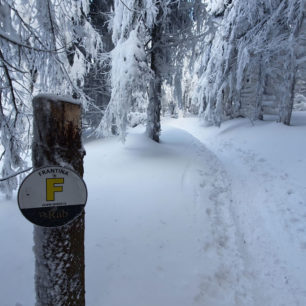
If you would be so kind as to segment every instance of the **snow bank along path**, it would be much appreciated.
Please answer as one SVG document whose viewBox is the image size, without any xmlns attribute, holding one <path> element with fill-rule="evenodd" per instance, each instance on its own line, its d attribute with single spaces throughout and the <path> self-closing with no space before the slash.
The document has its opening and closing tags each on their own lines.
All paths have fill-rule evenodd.
<svg viewBox="0 0 306 306">
<path fill-rule="evenodd" d="M 115 140 L 104 140 L 87 144 L 88 157 L 85 176 L 89 191 L 89 202 L 87 208 L 86 241 L 87 301 L 88 305 L 133 306 L 245 305 L 249 305 L 252 298 L 248 293 L 247 282 L 244 275 L 245 268 L 236 240 L 236 230 L 232 213 L 232 196 L 227 175 L 216 157 L 195 138 L 188 133 L 176 128 L 166 127 L 163 132 L 160 145 L 147 139 L 141 130 L 132 130 L 124 146 Z"/>
</svg>

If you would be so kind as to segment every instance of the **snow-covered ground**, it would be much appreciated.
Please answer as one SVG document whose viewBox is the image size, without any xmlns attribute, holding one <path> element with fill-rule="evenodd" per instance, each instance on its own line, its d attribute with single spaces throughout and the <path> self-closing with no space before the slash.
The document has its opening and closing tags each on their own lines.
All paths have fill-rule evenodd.
<svg viewBox="0 0 306 306">
<path fill-rule="evenodd" d="M 193 119 L 185 120 L 180 123 L 172 123 L 176 126 L 187 130 L 201 141 L 210 150 L 216 155 L 224 168 L 230 183 L 232 205 L 228 206 L 230 211 L 235 229 L 236 245 L 244 267 L 243 273 L 248 290 L 246 293 L 250 300 L 250 305 L 306 305 L 306 167 L 305 145 L 306 119 L 306 113 L 294 113 L 291 128 L 274 122 L 256 122 L 254 127 L 248 120 L 238 119 L 224 123 L 220 129 L 215 127 L 207 128 L 203 131 L 195 123 Z M 236 305 L 229 302 L 223 305 Z"/>
<path fill-rule="evenodd" d="M 141 127 L 131 130 L 126 143 L 122 145 L 116 138 L 90 142 L 86 145 L 85 174 L 89 195 L 86 213 L 86 297 L 88 306 L 216 306 L 220 305 L 229 306 L 281 306 L 306 305 L 306 140 L 306 112 L 296 112 L 291 127 L 268 121 L 251 123 L 245 119 L 237 119 L 224 123 L 221 128 L 201 126 L 197 118 L 188 118 L 165 120 L 160 145 L 145 138 Z M 20 215 L 15 199 L 9 202 L 2 199 L 0 207 L 0 306 L 34 305 L 34 256 L 32 250 L 32 226 Z"/>
</svg>

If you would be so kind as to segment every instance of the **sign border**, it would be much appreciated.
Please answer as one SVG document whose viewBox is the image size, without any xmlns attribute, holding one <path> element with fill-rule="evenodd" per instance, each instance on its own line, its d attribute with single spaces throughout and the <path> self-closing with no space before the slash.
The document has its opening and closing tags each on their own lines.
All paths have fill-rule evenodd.
<svg viewBox="0 0 306 306">
<path fill-rule="evenodd" d="M 83 178 L 73 169 L 66 167 L 58 165 L 49 165 L 41 167 L 35 169 L 29 174 L 24 178 L 18 189 L 17 198 L 18 207 L 24 218 L 33 224 L 33 225 L 45 228 L 56 228 L 64 226 L 69 224 L 72 222 L 83 213 L 88 199 L 88 191 L 87 186 Z M 53 167 L 62 168 L 72 172 L 77 175 L 78 179 L 79 177 L 83 183 L 85 187 L 86 196 L 85 198 L 85 202 L 82 209 L 80 213 L 78 214 L 72 219 L 64 224 L 60 225 L 50 226 L 46 226 L 37 224 L 28 219 L 24 214 L 20 206 L 19 196 L 22 186 L 28 177 L 29 177 L 36 172 L 46 168 L 50 168 Z"/>
</svg>

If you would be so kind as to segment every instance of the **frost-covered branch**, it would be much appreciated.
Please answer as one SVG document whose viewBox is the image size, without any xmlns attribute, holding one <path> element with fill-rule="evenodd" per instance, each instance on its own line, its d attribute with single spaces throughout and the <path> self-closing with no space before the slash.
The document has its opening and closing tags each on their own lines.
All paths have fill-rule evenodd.
<svg viewBox="0 0 306 306">
<path fill-rule="evenodd" d="M 192 102 L 199 110 L 207 123 L 219 125 L 224 120 L 238 116 L 244 116 L 254 120 L 260 118 L 266 113 L 273 113 L 282 122 L 289 124 L 295 90 L 292 90 L 296 74 L 301 65 L 296 59 L 298 47 L 297 42 L 303 33 L 300 29 L 305 11 L 305 0 L 259 2 L 255 0 L 246 2 L 239 0 L 227 5 L 225 1 L 216 2 L 208 1 L 208 10 L 211 14 L 211 18 L 216 19 L 218 24 L 213 34 L 204 38 L 201 48 L 201 55 L 196 64 L 197 74 L 194 78 L 194 86 L 191 96 Z"/>
<path fill-rule="evenodd" d="M 15 173 L 6 177 L 2 178 L 0 178 L 0 182 L 3 181 L 5 181 L 17 176 L 24 173 L 29 171 L 33 169 L 33 167 L 30 167 L 26 169 Z"/>
<path fill-rule="evenodd" d="M 12 103 L 16 114 L 16 119 L 17 121 L 17 116 L 19 112 L 17 105 L 12 79 L 10 75 L 9 70 L 6 65 L 4 57 L 0 49 L 0 59 L 2 59 L 3 65 L 3 67 L 4 73 L 8 83 L 10 92 L 11 94 Z M 15 122 L 16 124 L 16 121 Z"/>
<path fill-rule="evenodd" d="M 1 163 L 1 176 L 10 178 L 1 182 L 0 189 L 9 196 L 18 185 L 18 179 L 14 176 L 17 168 L 22 170 L 26 168 L 25 158 L 29 147 L 28 143 L 31 133 L 31 101 L 33 96 L 41 92 L 50 92 L 63 95 L 77 95 L 81 98 L 85 110 L 89 102 L 83 90 L 84 77 L 95 61 L 99 61 L 99 54 L 102 49 L 102 42 L 99 35 L 85 18 L 89 11 L 89 0 L 69 0 L 65 1 L 47 0 L 14 1 L 2 0 L 0 4 L 0 86 L 1 116 L 0 125 L 2 158 Z M 68 52 L 71 45 L 78 47 L 72 54 Z"/>
</svg>

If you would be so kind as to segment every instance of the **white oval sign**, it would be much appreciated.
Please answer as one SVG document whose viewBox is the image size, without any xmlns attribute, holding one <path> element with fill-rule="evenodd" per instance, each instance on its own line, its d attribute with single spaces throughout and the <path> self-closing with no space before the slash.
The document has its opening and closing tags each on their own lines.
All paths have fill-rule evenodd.
<svg viewBox="0 0 306 306">
<path fill-rule="evenodd" d="M 87 190 L 85 182 L 83 180 L 77 173 L 70 169 L 58 166 L 49 166 L 35 170 L 25 178 L 20 187 L 18 193 L 18 205 L 23 215 L 31 222 L 37 225 L 47 227 L 53 227 L 65 225 L 82 213 L 87 200 Z"/>
</svg>

